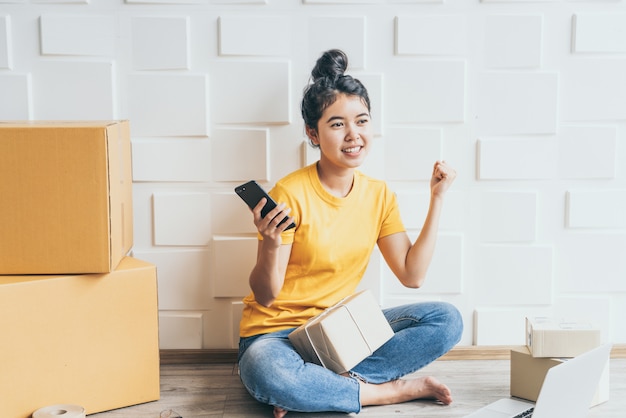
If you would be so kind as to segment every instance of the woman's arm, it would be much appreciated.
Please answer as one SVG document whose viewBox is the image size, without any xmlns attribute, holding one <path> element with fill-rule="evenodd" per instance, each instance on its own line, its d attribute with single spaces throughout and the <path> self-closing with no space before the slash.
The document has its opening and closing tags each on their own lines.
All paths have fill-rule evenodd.
<svg viewBox="0 0 626 418">
<path fill-rule="evenodd" d="M 265 199 L 262 199 L 252 211 L 255 225 L 264 239 L 258 241 L 257 260 L 249 278 L 249 283 L 257 302 L 262 305 L 268 307 L 273 303 L 282 288 L 292 246 L 291 244 L 283 245 L 281 234 L 293 220 L 292 218 L 281 224 L 279 223 L 289 214 L 290 210 L 285 208 L 285 204 L 281 203 L 263 218 L 260 213 L 265 203 Z"/>
<path fill-rule="evenodd" d="M 415 242 L 411 243 L 406 233 L 400 233 L 389 235 L 378 240 L 378 245 L 383 256 L 393 272 L 404 286 L 412 288 L 419 288 L 423 283 L 434 252 L 436 242 L 440 216 L 443 205 L 443 199 L 444 195 L 456 177 L 456 172 L 443 161 L 435 163 L 431 180 L 431 195 L 429 209 L 421 231 Z"/>
</svg>

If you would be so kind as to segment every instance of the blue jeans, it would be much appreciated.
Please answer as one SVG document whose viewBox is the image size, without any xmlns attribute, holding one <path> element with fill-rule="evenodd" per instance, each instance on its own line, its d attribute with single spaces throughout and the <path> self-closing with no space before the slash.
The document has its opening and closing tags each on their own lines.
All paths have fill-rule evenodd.
<svg viewBox="0 0 626 418">
<path fill-rule="evenodd" d="M 395 334 L 390 340 L 352 369 L 348 378 L 312 363 L 305 363 L 287 338 L 294 328 L 271 333 L 241 338 L 239 346 L 239 366 L 241 379 L 248 392 L 257 400 L 289 411 L 308 412 L 334 411 L 347 413 L 360 411 L 360 386 L 358 380 L 375 384 L 396 380 L 425 366 L 449 351 L 460 340 L 463 328 L 462 319 L 457 309 L 452 305 L 445 302 L 426 302 L 406 305 L 382 310 Z"/>
</svg>

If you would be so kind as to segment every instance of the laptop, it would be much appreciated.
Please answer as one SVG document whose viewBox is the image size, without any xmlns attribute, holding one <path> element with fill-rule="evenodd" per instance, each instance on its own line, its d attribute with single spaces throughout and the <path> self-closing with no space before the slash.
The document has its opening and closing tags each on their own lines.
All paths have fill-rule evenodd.
<svg viewBox="0 0 626 418">
<path fill-rule="evenodd" d="M 597 389 L 601 376 L 610 357 L 611 344 L 605 344 L 551 368 L 547 372 L 536 403 L 514 398 L 504 398 L 490 404 L 465 417 L 467 418 L 553 418 L 557 417 L 578 418 L 583 418 L 587 416 L 593 397 Z"/>
</svg>

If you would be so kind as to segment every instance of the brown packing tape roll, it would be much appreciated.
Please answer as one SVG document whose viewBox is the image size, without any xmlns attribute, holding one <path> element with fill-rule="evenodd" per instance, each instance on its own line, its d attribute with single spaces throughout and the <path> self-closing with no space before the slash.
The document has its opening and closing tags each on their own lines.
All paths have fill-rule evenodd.
<svg viewBox="0 0 626 418">
<path fill-rule="evenodd" d="M 77 405 L 63 404 L 59 404 L 57 405 L 52 405 L 41 408 L 36 411 L 32 414 L 32 418 L 86 418 L 85 409 L 82 407 Z"/>
</svg>

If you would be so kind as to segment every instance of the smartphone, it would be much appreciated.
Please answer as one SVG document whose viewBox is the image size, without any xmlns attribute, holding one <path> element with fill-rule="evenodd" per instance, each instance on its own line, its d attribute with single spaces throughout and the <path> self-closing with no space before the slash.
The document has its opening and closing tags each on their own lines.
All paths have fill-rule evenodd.
<svg viewBox="0 0 626 418">
<path fill-rule="evenodd" d="M 236 194 L 240 196 L 248 206 L 252 209 L 257 205 L 262 198 L 266 198 L 267 199 L 265 204 L 261 211 L 262 218 L 266 216 L 268 212 L 275 208 L 277 204 L 256 181 L 252 180 L 235 188 Z M 286 229 L 286 230 L 296 227 L 295 223 L 292 222 Z M 285 217 L 279 224 L 279 225 L 285 222 L 288 217 Z"/>
</svg>

